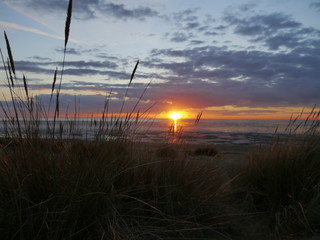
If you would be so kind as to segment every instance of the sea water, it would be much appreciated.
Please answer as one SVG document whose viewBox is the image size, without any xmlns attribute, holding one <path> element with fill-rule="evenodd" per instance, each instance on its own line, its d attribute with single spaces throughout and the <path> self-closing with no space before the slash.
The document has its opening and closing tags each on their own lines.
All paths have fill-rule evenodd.
<svg viewBox="0 0 320 240">
<path fill-rule="evenodd" d="M 186 143 L 197 144 L 231 144 L 242 145 L 265 144 L 269 142 L 274 136 L 276 130 L 280 133 L 288 125 L 288 120 L 241 120 L 237 119 L 219 120 L 212 120 L 202 119 L 196 124 L 194 120 L 180 119 L 176 121 L 168 119 L 141 119 L 136 122 L 132 120 L 130 129 L 128 131 L 133 139 L 138 141 L 153 142 L 158 142 L 171 141 L 175 142 L 182 141 Z M 79 119 L 75 120 L 59 119 L 56 125 L 56 135 L 58 135 L 62 125 L 64 131 L 63 138 L 94 139 L 97 133 L 99 126 L 99 120 L 93 121 L 90 119 Z M 42 121 L 40 124 L 40 130 L 45 137 L 48 121 Z M 5 135 L 3 121 L 0 125 L 0 137 Z M 108 121 L 105 123 L 109 124 L 111 130 L 113 125 Z M 107 134 L 116 134 L 116 131 L 111 131 Z M 48 122 L 52 126 L 53 120 Z"/>
<path fill-rule="evenodd" d="M 140 131 L 140 139 L 144 139 L 148 141 L 158 142 L 167 137 L 174 141 L 183 141 L 187 143 L 202 144 L 230 144 L 243 145 L 266 144 L 275 137 L 275 132 L 280 135 L 284 130 L 288 124 L 288 120 L 236 120 L 232 119 L 224 120 L 201 120 L 197 123 L 192 120 L 186 120 L 182 119 L 175 122 L 168 120 L 160 120 L 160 119 L 152 122 L 147 131 Z"/>
</svg>

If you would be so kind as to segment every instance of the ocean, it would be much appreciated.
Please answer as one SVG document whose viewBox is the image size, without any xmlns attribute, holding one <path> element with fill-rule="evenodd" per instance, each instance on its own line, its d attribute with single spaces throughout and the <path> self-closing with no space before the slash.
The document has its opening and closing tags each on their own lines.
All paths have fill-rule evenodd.
<svg viewBox="0 0 320 240">
<path fill-rule="evenodd" d="M 154 120 L 150 126 L 144 126 L 137 132 L 139 139 L 154 142 L 160 142 L 164 139 L 168 139 L 172 141 L 182 141 L 193 144 L 225 144 L 246 145 L 267 144 L 274 136 L 274 135 L 277 128 L 277 135 L 283 133 L 288 123 L 288 120 L 208 120 L 200 120 L 197 124 L 192 120 L 185 120 L 181 119 L 175 122 L 168 120 Z"/>
<path fill-rule="evenodd" d="M 179 119 L 175 121 L 168 119 L 142 119 L 137 122 L 132 121 L 130 131 L 134 140 L 146 142 L 162 142 L 167 141 L 176 142 L 181 141 L 192 144 L 227 144 L 244 145 L 267 144 L 274 136 L 276 128 L 279 135 L 285 128 L 289 121 L 287 120 L 210 120 L 202 119 L 196 124 L 194 120 Z M 99 120 L 96 120 L 96 125 L 92 120 L 86 119 L 74 121 L 66 120 L 60 120 L 64 129 L 63 137 L 66 138 L 94 139 L 96 133 L 99 125 Z M 45 137 L 46 124 L 43 120 L 40 125 L 40 131 Z M 0 136 L 5 136 L 4 123 L 1 121 L 0 130 Z M 58 135 L 60 130 L 60 123 L 58 123 L 56 129 Z M 115 134 L 115 130 L 113 132 L 109 134 Z"/>
</svg>

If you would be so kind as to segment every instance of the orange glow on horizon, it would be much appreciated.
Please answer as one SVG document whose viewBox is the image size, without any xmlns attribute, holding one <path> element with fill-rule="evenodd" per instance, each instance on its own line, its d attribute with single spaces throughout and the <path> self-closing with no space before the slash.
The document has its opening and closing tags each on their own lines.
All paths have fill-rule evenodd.
<svg viewBox="0 0 320 240">
<path fill-rule="evenodd" d="M 257 107 L 253 108 L 247 107 L 225 106 L 220 107 L 211 107 L 206 109 L 202 109 L 190 108 L 177 111 L 163 111 L 160 113 L 156 113 L 151 111 L 145 114 L 141 114 L 133 113 L 130 118 L 136 119 L 134 118 L 164 119 L 171 119 L 171 121 L 188 120 L 196 120 L 198 111 L 204 111 L 200 121 L 202 120 L 211 119 L 267 119 L 274 120 L 278 119 L 289 120 L 293 115 L 293 118 L 300 115 L 303 108 L 301 107 L 273 107 L 259 108 Z M 98 112 L 94 113 L 87 111 L 82 111 L 76 114 L 75 118 L 95 118 L 97 119 L 102 117 L 102 113 Z M 114 117 L 118 117 L 123 118 L 127 117 L 128 113 L 122 113 L 114 112 L 110 111 L 107 118 Z M 303 115 L 302 113 L 301 119 L 306 119 L 313 108 L 305 107 Z M 59 117 L 68 117 L 68 115 L 61 113 Z M 74 117 L 74 114 L 70 113 L 69 114 L 69 118 Z M 54 117 L 51 113 L 48 117 Z"/>
</svg>

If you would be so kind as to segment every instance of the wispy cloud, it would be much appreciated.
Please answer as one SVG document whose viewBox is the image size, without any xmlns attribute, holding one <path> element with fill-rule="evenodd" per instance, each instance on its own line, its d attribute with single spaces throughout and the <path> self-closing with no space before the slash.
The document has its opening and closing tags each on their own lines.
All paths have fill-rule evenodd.
<svg viewBox="0 0 320 240">
<path fill-rule="evenodd" d="M 64 37 L 62 36 L 60 36 L 44 32 L 37 29 L 28 27 L 13 23 L 8 22 L 0 21 L 0 26 L 4 27 L 5 28 L 10 28 L 22 31 L 24 31 L 44 36 L 55 39 L 62 39 L 63 41 Z M 78 41 L 72 40 L 69 41 L 76 42 Z"/>
</svg>

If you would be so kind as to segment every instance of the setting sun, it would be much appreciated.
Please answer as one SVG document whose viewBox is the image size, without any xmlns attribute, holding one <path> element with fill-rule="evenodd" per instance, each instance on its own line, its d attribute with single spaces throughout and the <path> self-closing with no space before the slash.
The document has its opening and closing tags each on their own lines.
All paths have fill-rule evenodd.
<svg viewBox="0 0 320 240">
<path fill-rule="evenodd" d="M 177 112 L 173 112 L 170 116 L 170 118 L 174 120 L 175 121 L 181 118 L 183 116 L 181 114 Z"/>
</svg>

